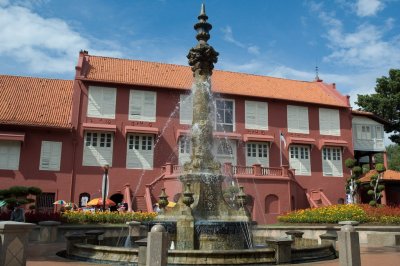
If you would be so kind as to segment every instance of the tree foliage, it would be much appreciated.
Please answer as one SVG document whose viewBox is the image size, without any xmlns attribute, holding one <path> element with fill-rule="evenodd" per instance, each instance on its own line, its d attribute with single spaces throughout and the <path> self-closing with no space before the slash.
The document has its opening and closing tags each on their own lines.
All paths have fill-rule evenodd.
<svg viewBox="0 0 400 266">
<path fill-rule="evenodd" d="M 8 205 L 12 207 L 18 204 L 21 205 L 32 203 L 36 200 L 27 197 L 30 195 L 34 195 L 36 196 L 42 193 L 41 189 L 36 187 L 12 186 L 14 187 L 7 188 L 9 189 L 0 190 L 0 199 L 4 200 Z"/>
<path fill-rule="evenodd" d="M 384 76 L 377 78 L 376 82 L 375 91 L 376 93 L 368 95 L 358 95 L 358 99 L 356 103 L 362 110 L 366 111 L 371 112 L 382 118 L 386 120 L 390 123 L 384 126 L 387 133 L 394 132 L 389 138 L 395 143 L 400 144 L 400 69 L 390 69 L 388 77 Z"/>
</svg>

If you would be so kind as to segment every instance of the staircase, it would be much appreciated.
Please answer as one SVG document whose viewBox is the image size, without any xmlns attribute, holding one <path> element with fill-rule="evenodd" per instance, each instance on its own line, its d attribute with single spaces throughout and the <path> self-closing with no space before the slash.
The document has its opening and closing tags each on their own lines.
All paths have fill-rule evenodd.
<svg viewBox="0 0 400 266">
<path fill-rule="evenodd" d="M 324 194 L 322 190 L 321 189 L 319 190 L 311 190 L 311 191 L 306 193 L 307 198 L 309 203 L 312 208 L 316 208 L 325 206 L 329 206 L 332 205 L 332 204 L 325 194 Z"/>
<path fill-rule="evenodd" d="M 135 210 L 145 212 L 150 212 L 148 211 L 152 212 L 152 209 L 150 210 L 147 209 L 146 203 L 145 196 L 136 196 L 134 202 Z"/>
</svg>

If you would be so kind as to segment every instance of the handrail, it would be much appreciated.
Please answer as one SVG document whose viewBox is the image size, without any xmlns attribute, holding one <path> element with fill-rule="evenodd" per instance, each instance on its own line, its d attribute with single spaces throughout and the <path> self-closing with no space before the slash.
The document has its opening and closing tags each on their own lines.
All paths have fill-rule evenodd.
<svg viewBox="0 0 400 266">
<path fill-rule="evenodd" d="M 333 204 L 331 202 L 323 192 L 324 191 L 320 191 L 320 193 L 321 199 L 324 205 L 325 206 L 329 206 Z"/>
</svg>

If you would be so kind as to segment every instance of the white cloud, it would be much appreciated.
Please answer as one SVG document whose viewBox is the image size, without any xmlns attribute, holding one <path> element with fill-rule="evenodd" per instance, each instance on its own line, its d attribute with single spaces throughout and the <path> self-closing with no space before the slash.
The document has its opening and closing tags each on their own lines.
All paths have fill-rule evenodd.
<svg viewBox="0 0 400 266">
<path fill-rule="evenodd" d="M 0 56 L 6 56 L 15 58 L 15 60 L 26 65 L 32 72 L 50 72 L 61 73 L 72 72 L 77 60 L 79 50 L 83 49 L 88 50 L 92 54 L 97 54 L 113 56 L 121 56 L 120 52 L 116 51 L 94 49 L 93 44 L 90 40 L 71 28 L 65 21 L 55 18 L 44 18 L 33 12 L 27 7 L 31 1 L 18 1 L 23 4 L 16 5 L 12 5 L 7 1 L 1 0 L 0 9 Z"/>
<path fill-rule="evenodd" d="M 334 13 L 329 13 L 323 10 L 322 5 L 311 5 L 311 10 L 315 11 L 327 29 L 325 37 L 328 42 L 327 46 L 331 49 L 331 53 L 323 58 L 325 62 L 342 64 L 348 66 L 354 66 L 367 69 L 400 67 L 400 48 L 398 45 L 398 35 L 388 39 L 385 34 L 393 28 L 394 18 L 388 18 L 383 26 L 378 26 L 366 23 L 360 25 L 352 32 L 346 31 L 342 22 L 336 18 Z"/>
<path fill-rule="evenodd" d="M 231 27 L 230 26 L 226 26 L 226 27 L 221 29 L 221 30 L 223 33 L 223 38 L 224 40 L 248 51 L 248 53 L 255 55 L 259 55 L 260 53 L 259 47 L 254 45 L 245 44 L 237 40 L 233 37 L 233 32 Z"/>
<path fill-rule="evenodd" d="M 361 17 L 372 16 L 376 14 L 384 8 L 384 4 L 379 0 L 358 0 L 358 2 L 356 4 L 356 11 L 357 15 Z"/>
</svg>

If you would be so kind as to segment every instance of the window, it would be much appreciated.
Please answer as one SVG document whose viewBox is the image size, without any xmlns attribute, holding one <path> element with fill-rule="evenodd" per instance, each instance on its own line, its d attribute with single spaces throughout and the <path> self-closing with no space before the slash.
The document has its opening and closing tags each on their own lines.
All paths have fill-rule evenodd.
<svg viewBox="0 0 400 266">
<path fill-rule="evenodd" d="M 180 124 L 192 124 L 193 114 L 193 110 L 192 106 L 193 102 L 193 98 L 192 94 L 186 95 L 188 94 L 181 94 L 180 97 Z"/>
<path fill-rule="evenodd" d="M 340 125 L 339 114 L 339 110 L 320 108 L 319 109 L 319 116 L 320 134 L 323 135 L 327 135 L 340 136 Z"/>
<path fill-rule="evenodd" d="M 107 118 L 114 119 L 115 117 L 116 95 L 116 88 L 89 86 L 88 104 L 87 115 L 89 117 Z"/>
<path fill-rule="evenodd" d="M 245 128 L 247 129 L 251 129 L 268 130 L 268 104 L 264 102 L 249 101 L 245 101 Z"/>
<path fill-rule="evenodd" d="M 36 196 L 36 210 L 41 213 L 51 213 L 54 211 L 54 207 L 53 203 L 55 202 L 55 193 L 42 193 Z"/>
<path fill-rule="evenodd" d="M 308 111 L 308 107 L 294 106 L 289 105 L 288 104 L 287 109 L 287 110 L 288 132 L 297 133 L 309 134 L 309 126 Z"/>
<path fill-rule="evenodd" d="M 265 167 L 269 167 L 269 160 L 268 158 L 269 148 L 267 143 L 257 142 L 248 142 L 246 146 L 247 151 L 246 154 L 246 165 L 249 166 L 256 164 L 260 164 Z"/>
<path fill-rule="evenodd" d="M 341 148 L 323 148 L 322 152 L 323 166 L 323 175 L 326 176 L 334 176 L 343 177 L 342 162 Z"/>
<path fill-rule="evenodd" d="M 129 120 L 136 120 L 141 121 L 156 122 L 156 92 L 151 91 L 131 90 L 130 91 L 129 117 Z"/>
<path fill-rule="evenodd" d="M 232 141 L 233 140 L 221 139 L 216 139 L 214 145 L 214 149 L 215 159 L 221 163 L 222 164 L 226 163 L 224 162 L 229 162 L 235 165 L 236 163 L 236 159 L 237 153 L 236 155 L 237 150 L 236 146 L 236 142 Z"/>
<path fill-rule="evenodd" d="M 0 143 L 0 169 L 11 170 L 17 170 L 19 169 L 20 149 L 20 142 L 16 141 L 5 141 L 1 140 Z"/>
<path fill-rule="evenodd" d="M 83 164 L 85 166 L 103 166 L 107 164 L 112 167 L 113 145 L 113 133 L 105 132 L 86 132 L 85 135 L 84 149 Z"/>
<path fill-rule="evenodd" d="M 383 133 L 383 129 L 382 126 L 376 126 L 376 139 L 381 139 L 379 140 L 383 139 L 384 135 Z"/>
<path fill-rule="evenodd" d="M 190 161 L 191 151 L 191 145 L 190 138 L 185 136 L 179 138 L 179 164 L 182 165 L 185 163 Z"/>
<path fill-rule="evenodd" d="M 234 101 L 232 100 L 227 100 L 217 99 L 216 102 L 216 131 L 225 132 L 233 132 L 234 130 Z"/>
<path fill-rule="evenodd" d="M 46 141 L 42 141 L 41 152 L 40 160 L 40 164 L 39 168 L 40 170 L 59 171 L 60 169 L 61 154 L 62 144 L 61 142 Z"/>
<path fill-rule="evenodd" d="M 137 134 L 129 134 L 127 140 L 127 158 L 126 167 L 129 169 L 153 169 L 153 164 L 154 150 L 153 152 L 154 144 L 154 139 L 153 135 Z"/>
<path fill-rule="evenodd" d="M 296 170 L 296 175 L 300 175 L 309 176 L 311 175 L 310 158 L 310 148 L 307 146 L 295 146 L 291 145 L 289 151 L 289 159 L 290 167 Z"/>
</svg>

